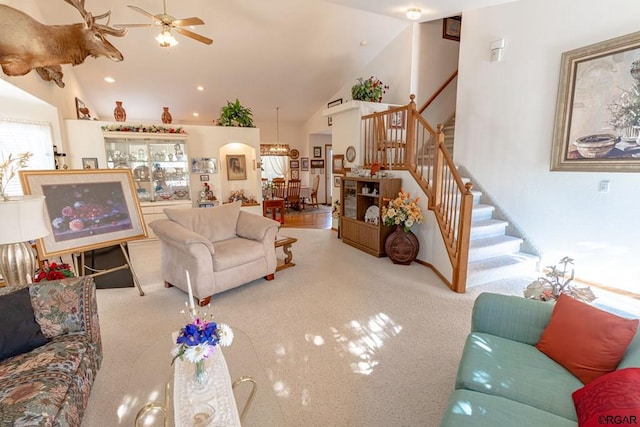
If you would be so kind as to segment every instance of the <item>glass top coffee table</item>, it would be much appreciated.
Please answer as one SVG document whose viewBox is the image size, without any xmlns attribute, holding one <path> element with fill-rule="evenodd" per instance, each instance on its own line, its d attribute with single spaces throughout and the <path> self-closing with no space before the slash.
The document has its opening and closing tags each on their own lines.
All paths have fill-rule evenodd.
<svg viewBox="0 0 640 427">
<path fill-rule="evenodd" d="M 222 350 L 228 371 L 228 376 L 225 380 L 234 384 L 225 384 L 224 388 L 233 389 L 234 402 L 231 397 L 231 403 L 237 405 L 237 409 L 224 407 L 225 403 L 223 397 L 221 408 L 204 405 L 202 396 L 184 383 L 191 381 L 193 368 L 189 362 L 175 362 L 183 364 L 175 368 L 170 364 L 171 358 L 170 351 L 174 345 L 172 339 L 167 339 L 166 345 L 159 346 L 158 351 L 166 350 L 167 357 L 165 365 L 150 363 L 139 367 L 153 375 L 161 375 L 166 381 L 163 392 L 158 392 L 152 402 L 141 405 L 136 417 L 134 426 L 169 426 L 192 427 L 241 425 L 246 426 L 284 426 L 283 416 L 276 397 L 249 338 L 243 331 L 233 327 L 234 340 L 230 347 L 217 347 L 216 351 Z M 181 405 L 180 414 L 176 417 L 176 400 Z M 210 369 L 221 369 L 217 362 L 209 361 L 216 365 Z M 211 407 L 216 411 L 221 411 L 218 415 L 211 412 Z M 210 376 L 209 383 L 216 380 L 215 376 Z M 175 396 L 176 390 L 180 390 L 180 396 Z M 220 424 L 221 419 L 229 420 Z M 183 421 L 176 422 L 177 418 Z M 177 382 L 176 375 L 180 378 Z"/>
</svg>

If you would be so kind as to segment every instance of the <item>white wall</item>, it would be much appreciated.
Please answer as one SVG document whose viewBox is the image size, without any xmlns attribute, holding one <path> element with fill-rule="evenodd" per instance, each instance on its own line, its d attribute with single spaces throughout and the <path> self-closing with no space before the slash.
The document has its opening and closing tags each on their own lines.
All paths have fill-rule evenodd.
<svg viewBox="0 0 640 427">
<path fill-rule="evenodd" d="M 635 222 L 640 210 L 640 176 L 636 173 L 603 173 L 549 172 L 561 54 L 566 51 L 637 31 L 640 3 L 628 0 L 589 1 L 573 0 L 522 0 L 508 4 L 464 13 L 460 55 L 454 160 L 466 166 L 543 251 L 543 265 L 555 264 L 562 256 L 570 256 L 576 259 L 576 275 L 582 278 L 612 285 L 624 285 L 625 281 L 636 281 L 640 273 L 640 264 L 636 260 L 640 251 L 640 229 Z M 507 39 L 503 62 L 489 62 L 489 43 L 500 38 Z M 598 193 L 600 180 L 610 180 L 610 193 Z"/>
</svg>

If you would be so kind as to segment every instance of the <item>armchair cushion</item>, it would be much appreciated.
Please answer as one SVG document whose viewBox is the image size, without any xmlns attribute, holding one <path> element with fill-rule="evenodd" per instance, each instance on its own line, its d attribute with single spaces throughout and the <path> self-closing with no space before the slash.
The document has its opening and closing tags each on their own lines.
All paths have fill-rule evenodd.
<svg viewBox="0 0 640 427">
<path fill-rule="evenodd" d="M 45 344 L 47 341 L 34 317 L 34 312 L 32 308 L 28 288 L 24 288 L 0 297 L 0 324 L 3 326 L 0 329 L 0 361 L 22 353 L 26 353 Z"/>
<path fill-rule="evenodd" d="M 232 238 L 236 236 L 236 227 L 238 219 L 240 213 L 241 201 L 222 205 L 214 208 L 204 209 L 165 209 L 163 213 L 171 220 L 198 234 L 203 236 L 211 242 L 215 242 Z"/>
</svg>

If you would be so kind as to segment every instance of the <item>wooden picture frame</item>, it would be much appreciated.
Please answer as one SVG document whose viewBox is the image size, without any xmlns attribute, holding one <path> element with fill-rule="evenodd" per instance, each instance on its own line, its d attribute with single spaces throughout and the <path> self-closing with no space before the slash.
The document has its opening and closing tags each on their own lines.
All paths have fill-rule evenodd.
<svg viewBox="0 0 640 427">
<path fill-rule="evenodd" d="M 95 158 L 82 158 L 82 168 L 85 169 L 98 169 L 98 159 L 94 157 Z"/>
<path fill-rule="evenodd" d="M 232 154 L 230 155 L 226 155 L 227 177 L 228 181 L 237 180 L 247 180 L 246 156 L 243 154 Z"/>
<path fill-rule="evenodd" d="M 311 169 L 324 169 L 324 159 L 311 159 L 310 162 Z"/>
<path fill-rule="evenodd" d="M 332 162 L 332 172 L 335 174 L 343 174 L 345 173 L 344 166 L 344 155 L 340 154 L 336 155 L 333 155 Z"/>
<path fill-rule="evenodd" d="M 640 98 L 636 95 L 640 87 L 640 32 L 637 32 L 562 53 L 550 169 L 554 171 L 607 172 L 640 172 L 640 119 Z"/>
<path fill-rule="evenodd" d="M 334 176 L 333 179 L 333 183 L 334 187 L 341 187 L 341 183 L 342 177 L 340 176 Z"/>
<path fill-rule="evenodd" d="M 203 174 L 199 176 L 200 181 L 203 182 L 209 181 L 210 178 L 209 175 L 205 174 Z"/>
<path fill-rule="evenodd" d="M 299 161 L 297 160 L 290 160 L 290 169 L 299 169 Z"/>
<path fill-rule="evenodd" d="M 318 146 L 314 146 L 313 149 L 313 157 L 316 158 L 321 158 L 322 156 L 322 147 Z"/>
<path fill-rule="evenodd" d="M 79 98 L 75 97 L 75 105 L 76 109 L 77 119 L 84 120 L 92 120 L 92 118 L 89 109 L 87 108 L 85 103 L 81 100 Z"/>
<path fill-rule="evenodd" d="M 444 18 L 443 21 L 442 36 L 444 39 L 448 39 L 456 41 L 460 41 L 461 29 L 461 16 L 456 16 L 452 17 Z"/>
<path fill-rule="evenodd" d="M 299 170 L 297 169 L 293 169 L 289 172 L 291 172 L 291 179 L 294 180 L 299 180 Z"/>
<path fill-rule="evenodd" d="M 24 170 L 19 172 L 24 194 L 45 195 L 45 223 L 49 224 L 50 234 L 36 241 L 39 257 L 44 259 L 61 255 L 112 246 L 128 241 L 146 238 L 147 234 L 136 192 L 131 169 L 104 169 L 100 170 Z"/>
<path fill-rule="evenodd" d="M 309 159 L 308 157 L 305 157 L 301 158 L 301 171 L 309 171 Z"/>
<path fill-rule="evenodd" d="M 331 108 L 335 106 L 340 105 L 343 103 L 343 99 L 341 98 L 335 100 L 330 102 L 327 104 L 327 108 Z M 332 126 L 332 116 L 330 116 L 327 118 L 328 124 L 328 126 Z"/>
</svg>

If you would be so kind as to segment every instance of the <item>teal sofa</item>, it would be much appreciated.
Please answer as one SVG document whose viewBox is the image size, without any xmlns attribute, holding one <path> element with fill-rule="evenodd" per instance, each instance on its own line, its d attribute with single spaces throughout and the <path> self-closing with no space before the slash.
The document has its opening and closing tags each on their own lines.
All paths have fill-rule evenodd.
<svg viewBox="0 0 640 427">
<path fill-rule="evenodd" d="M 459 366 L 455 384 L 455 390 L 450 397 L 441 422 L 442 427 L 461 426 L 487 427 L 506 426 L 578 426 L 572 395 L 574 391 L 583 387 L 582 382 L 560 365 L 549 358 L 535 347 L 550 319 L 554 304 L 512 296 L 484 293 L 476 299 L 473 309 L 471 332 L 467 338 Z M 640 332 L 637 332 L 617 369 L 640 366 Z"/>
</svg>

